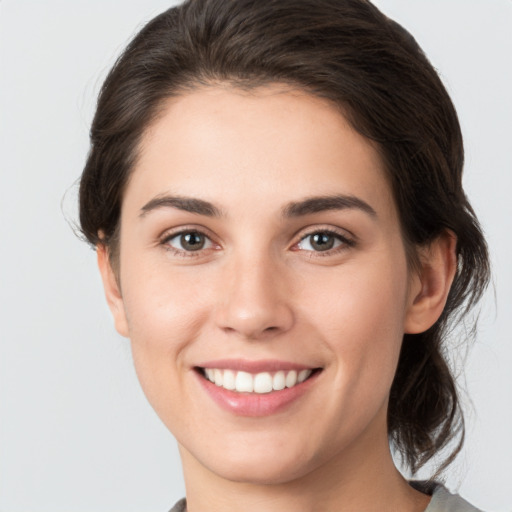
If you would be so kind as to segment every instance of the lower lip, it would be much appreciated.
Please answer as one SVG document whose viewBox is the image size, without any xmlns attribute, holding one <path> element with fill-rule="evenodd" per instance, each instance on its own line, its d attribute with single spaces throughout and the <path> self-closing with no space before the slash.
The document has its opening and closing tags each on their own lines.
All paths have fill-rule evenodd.
<svg viewBox="0 0 512 512">
<path fill-rule="evenodd" d="M 309 390 L 316 380 L 320 372 L 316 372 L 305 381 L 290 388 L 286 388 L 282 390 L 268 393 L 241 393 L 227 390 L 222 387 L 216 385 L 198 373 L 197 376 L 203 388 L 213 400 L 223 409 L 240 416 L 254 417 L 267 416 L 278 413 L 285 409 L 305 394 Z"/>
</svg>

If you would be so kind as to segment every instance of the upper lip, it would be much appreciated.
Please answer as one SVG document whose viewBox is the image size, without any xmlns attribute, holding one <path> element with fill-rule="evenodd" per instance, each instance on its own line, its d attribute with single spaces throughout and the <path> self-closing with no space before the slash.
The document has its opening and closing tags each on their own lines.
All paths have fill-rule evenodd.
<svg viewBox="0 0 512 512">
<path fill-rule="evenodd" d="M 287 361 L 277 360 L 257 360 L 235 359 L 217 359 L 219 360 L 206 361 L 196 365 L 196 367 L 202 368 L 221 369 L 227 369 L 237 371 L 242 371 L 254 374 L 264 372 L 271 372 L 297 370 L 312 369 L 319 368 L 314 366 Z"/>
</svg>

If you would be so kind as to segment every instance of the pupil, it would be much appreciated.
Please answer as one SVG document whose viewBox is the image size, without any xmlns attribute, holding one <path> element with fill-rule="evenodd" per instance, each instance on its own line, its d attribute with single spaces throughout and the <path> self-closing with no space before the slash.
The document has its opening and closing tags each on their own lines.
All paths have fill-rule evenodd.
<svg viewBox="0 0 512 512">
<path fill-rule="evenodd" d="M 317 233 L 312 236 L 312 244 L 311 242 L 312 247 L 319 251 L 324 251 L 328 250 L 332 248 L 334 244 L 334 238 L 332 235 L 324 233 Z"/>
<path fill-rule="evenodd" d="M 199 233 L 188 233 L 181 236 L 181 243 L 182 247 L 186 250 L 195 251 L 199 250 L 204 247 L 205 241 L 204 236 Z"/>
</svg>

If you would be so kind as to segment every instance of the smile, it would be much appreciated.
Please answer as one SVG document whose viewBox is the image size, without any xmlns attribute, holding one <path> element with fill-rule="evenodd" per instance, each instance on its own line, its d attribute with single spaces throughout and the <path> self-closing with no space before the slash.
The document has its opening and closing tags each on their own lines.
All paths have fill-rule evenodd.
<svg viewBox="0 0 512 512">
<path fill-rule="evenodd" d="M 218 406 L 232 414 L 239 416 L 259 417 L 271 415 L 283 411 L 299 400 L 308 393 L 322 372 L 322 368 L 308 368 L 287 363 L 271 361 L 248 362 L 231 360 L 211 362 L 194 368 L 202 388 L 206 393 Z"/>
<path fill-rule="evenodd" d="M 313 369 L 304 369 L 299 371 L 295 370 L 271 372 L 261 372 L 254 374 L 243 371 L 236 371 L 228 369 L 208 368 L 204 368 L 202 371 L 205 378 L 216 385 L 230 391 L 264 394 L 283 390 L 286 388 L 292 388 L 308 379 L 313 374 Z"/>
</svg>

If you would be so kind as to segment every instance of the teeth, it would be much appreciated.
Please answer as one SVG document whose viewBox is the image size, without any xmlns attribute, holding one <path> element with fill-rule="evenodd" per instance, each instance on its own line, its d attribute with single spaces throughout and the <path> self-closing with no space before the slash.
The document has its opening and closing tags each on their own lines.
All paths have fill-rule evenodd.
<svg viewBox="0 0 512 512">
<path fill-rule="evenodd" d="M 295 370 L 291 370 L 293 371 L 288 372 L 285 379 L 286 387 L 290 388 L 296 385 L 297 381 L 297 373 Z"/>
<path fill-rule="evenodd" d="M 223 380 L 223 384 L 222 385 L 225 389 L 230 390 L 235 390 L 236 388 L 236 375 L 234 371 L 228 370 L 224 370 Z"/>
<path fill-rule="evenodd" d="M 270 373 L 258 373 L 254 378 L 254 391 L 257 393 L 268 393 L 273 390 L 273 379 Z"/>
<path fill-rule="evenodd" d="M 311 370 L 305 369 L 306 370 L 301 370 L 298 375 L 297 380 L 300 383 L 305 381 L 311 374 Z"/>
<path fill-rule="evenodd" d="M 285 388 L 286 387 L 286 383 L 285 372 L 283 371 L 279 371 L 274 375 L 273 380 L 273 389 L 276 390 L 281 390 Z"/>
<path fill-rule="evenodd" d="M 235 387 L 236 391 L 241 392 L 253 392 L 254 388 L 253 378 L 251 374 L 240 370 L 237 374 L 235 382 Z"/>
<path fill-rule="evenodd" d="M 305 369 L 298 372 L 296 370 L 284 371 L 278 371 L 274 374 L 267 372 L 262 372 L 254 375 L 247 372 L 208 368 L 204 370 L 206 378 L 218 386 L 228 390 L 233 390 L 239 392 L 252 392 L 262 394 L 282 390 L 285 388 L 290 388 L 305 381 L 312 373 L 312 369 Z"/>
</svg>

